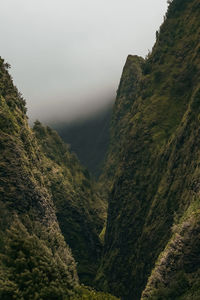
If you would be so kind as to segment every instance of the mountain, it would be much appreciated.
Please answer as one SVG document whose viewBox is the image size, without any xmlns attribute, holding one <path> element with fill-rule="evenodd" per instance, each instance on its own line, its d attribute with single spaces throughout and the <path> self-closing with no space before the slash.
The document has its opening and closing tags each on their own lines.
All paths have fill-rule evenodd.
<svg viewBox="0 0 200 300">
<path fill-rule="evenodd" d="M 24 100 L 14 85 L 8 71 L 9 66 L 0 57 L 0 299 L 78 300 L 83 299 L 114 300 L 116 296 L 123 300 L 198 300 L 200 296 L 200 111 L 200 7 L 199 0 L 168 0 L 169 5 L 164 21 L 156 35 L 156 42 L 152 50 L 145 59 L 134 55 L 129 55 L 124 67 L 112 113 L 109 146 L 103 170 L 97 183 L 80 163 L 76 156 L 53 129 L 36 121 L 32 129 L 28 125 Z M 82 136 L 89 136 L 89 130 L 96 123 L 93 119 Z M 95 287 L 103 292 L 97 292 L 87 285 Z M 82 142 L 78 142 L 78 148 L 82 147 Z M 82 124 L 76 129 L 81 131 Z M 74 141 L 77 136 L 74 130 Z"/>
<path fill-rule="evenodd" d="M 15 299 L 36 299 L 47 300 L 56 299 L 60 300 L 69 299 L 117 299 L 109 295 L 98 292 L 80 285 L 75 261 L 69 245 L 69 243 L 78 262 L 78 271 L 82 282 L 90 281 L 95 272 L 102 247 L 98 236 L 104 223 L 105 213 L 105 206 L 98 193 L 94 184 L 85 168 L 81 167 L 75 155 L 70 153 L 67 145 L 63 143 L 58 135 L 52 129 L 42 126 L 41 122 L 36 122 L 33 131 L 29 126 L 27 120 L 25 102 L 21 95 L 13 84 L 12 79 L 7 70 L 10 66 L 0 57 L 0 209 L 0 299 L 4 300 Z"/>
<path fill-rule="evenodd" d="M 164 22 L 156 34 L 157 39 L 152 51 L 145 59 L 135 56 L 128 56 L 121 79 L 113 112 L 111 124 L 111 140 L 104 173 L 100 178 L 108 187 L 108 215 L 103 258 L 96 280 L 100 287 L 124 299 L 199 299 L 200 291 L 199 287 L 200 261 L 199 245 L 200 219 L 199 194 L 200 190 L 199 181 L 200 170 L 199 166 L 200 150 L 199 128 L 200 98 L 200 5 L 199 0 L 182 1 L 176 0 L 170 2 Z"/>
<path fill-rule="evenodd" d="M 0 135 L 0 155 L 1 159 L 0 168 L 0 194 L 1 216 L 1 235 L 0 276 L 0 291 L 1 299 L 28 298 L 31 293 L 35 299 L 39 299 L 38 292 L 43 300 L 51 297 L 52 292 L 58 299 L 62 292 L 69 296 L 69 290 L 73 290 L 78 284 L 78 279 L 75 262 L 72 256 L 69 248 L 65 243 L 60 231 L 56 217 L 51 197 L 44 183 L 44 178 L 42 170 L 44 155 L 40 152 L 33 134 L 28 125 L 25 113 L 25 103 L 21 96 L 13 85 L 10 77 L 6 70 L 6 66 L 2 58 L 0 61 L 0 85 L 1 89 L 0 108 L 0 126 L 1 130 Z"/>
<path fill-rule="evenodd" d="M 91 174 L 97 178 L 98 178 L 101 173 L 103 166 L 109 142 L 109 135 L 110 121 L 113 101 L 103 109 L 93 114 L 88 116 L 81 120 L 76 120 L 70 123 L 64 123 L 52 124 L 52 127 L 58 132 L 61 137 L 66 143 L 70 144 L 71 148 L 77 155 L 83 165 L 87 167 Z"/>
</svg>

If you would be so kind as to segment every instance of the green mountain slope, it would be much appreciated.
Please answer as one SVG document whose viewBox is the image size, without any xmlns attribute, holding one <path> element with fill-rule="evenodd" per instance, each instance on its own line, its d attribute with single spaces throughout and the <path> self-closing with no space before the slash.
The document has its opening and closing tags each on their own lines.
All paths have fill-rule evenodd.
<svg viewBox="0 0 200 300">
<path fill-rule="evenodd" d="M 184 1 L 173 0 L 170 5 L 164 23 L 157 34 L 157 41 L 152 51 L 144 61 L 140 58 L 135 56 L 129 56 L 122 75 L 112 119 L 112 126 L 111 143 L 105 173 L 102 178 L 109 181 L 109 203 L 104 255 L 97 279 L 99 285 L 119 296 L 123 299 L 140 299 L 144 289 L 143 297 L 150 299 L 189 299 L 192 294 L 198 295 L 199 254 L 197 242 L 199 226 L 198 215 L 199 201 L 199 124 L 200 78 L 200 5 L 198 0 Z M 170 229 L 176 224 L 178 229 L 174 232 Z M 187 215 L 188 210 L 193 216 Z M 177 243 L 179 236 L 181 241 Z"/>
<path fill-rule="evenodd" d="M 79 285 L 76 264 L 69 247 L 65 242 L 70 243 L 74 250 L 77 261 L 80 257 L 81 273 L 87 278 L 94 274 L 101 247 L 98 236 L 103 224 L 105 207 L 102 208 L 101 201 L 86 170 L 80 166 L 75 156 L 69 153 L 68 149 L 55 132 L 37 122 L 33 131 L 28 125 L 26 114 L 25 102 L 13 84 L 12 80 L 7 71 L 8 66 L 0 57 L 0 300 L 19 299 L 61 300 L 68 299 L 117 299 L 110 295 L 98 293 L 93 290 Z M 60 227 L 66 235 L 64 240 Z"/>
<path fill-rule="evenodd" d="M 0 246 L 1 251 L 0 260 L 0 299 L 30 299 L 30 294 L 38 300 L 40 295 L 42 299 L 52 299 L 49 294 L 53 293 L 58 299 L 62 293 L 69 297 L 72 291 L 78 284 L 78 277 L 76 271 L 76 265 L 69 248 L 65 243 L 60 231 L 57 221 L 52 200 L 48 191 L 45 185 L 44 178 L 42 171 L 43 159 L 43 155 L 40 151 L 35 138 L 28 125 L 26 116 L 24 102 L 17 90 L 12 84 L 12 80 L 6 70 L 6 66 L 1 58 L 0 61 L 0 85 L 1 89 L 0 104 L 0 196 L 1 213 Z"/>
<path fill-rule="evenodd" d="M 35 134 L 42 153 L 45 153 L 45 172 L 46 183 L 52 195 L 52 199 L 56 208 L 56 213 L 61 230 L 67 242 L 71 248 L 74 256 L 78 263 L 77 268 L 81 282 L 91 285 L 92 281 L 95 276 L 101 253 L 102 247 L 99 239 L 99 235 L 103 227 L 106 215 L 106 205 L 97 191 L 97 186 L 90 176 L 88 171 L 81 166 L 75 154 L 69 152 L 69 148 L 61 139 L 56 132 L 48 127 L 44 127 L 41 123 L 37 121 L 33 128 Z"/>
</svg>

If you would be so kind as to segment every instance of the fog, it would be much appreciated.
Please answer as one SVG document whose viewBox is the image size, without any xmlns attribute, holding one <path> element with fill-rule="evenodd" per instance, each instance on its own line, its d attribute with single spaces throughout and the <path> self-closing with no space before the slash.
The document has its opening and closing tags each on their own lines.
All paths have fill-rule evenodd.
<svg viewBox="0 0 200 300">
<path fill-rule="evenodd" d="M 155 33 L 162 22 L 167 6 L 166 0 L 64 0 L 2 0 L 1 5 L 0 16 L 1 24 L 0 28 L 1 46 L 0 55 L 12 65 L 11 72 L 15 84 L 26 99 L 30 121 L 37 119 L 47 123 L 57 120 L 65 121 L 89 114 L 96 110 L 100 109 L 115 97 L 123 66 L 128 54 L 136 54 L 144 57 L 152 47 L 155 41 Z"/>
</svg>

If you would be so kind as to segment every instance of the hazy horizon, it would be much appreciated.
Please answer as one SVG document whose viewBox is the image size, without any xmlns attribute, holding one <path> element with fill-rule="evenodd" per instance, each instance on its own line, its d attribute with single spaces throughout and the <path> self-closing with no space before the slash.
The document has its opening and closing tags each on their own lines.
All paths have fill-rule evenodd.
<svg viewBox="0 0 200 300">
<path fill-rule="evenodd" d="M 166 0 L 159 0 L 149 1 L 145 0 L 107 1 L 87 0 L 83 1 L 79 0 L 70 1 L 62 0 L 57 1 L 53 0 L 34 1 L 20 0 L 6 0 L 1 5 L 0 17 L 3 24 L 0 28 L 1 40 L 1 56 L 11 64 L 11 72 L 15 84 L 26 100 L 30 121 L 37 119 L 47 123 L 75 119 L 101 109 L 114 99 L 124 64 L 128 54 L 139 55 L 145 57 L 155 42 L 155 34 L 163 20 L 167 7 Z"/>
</svg>

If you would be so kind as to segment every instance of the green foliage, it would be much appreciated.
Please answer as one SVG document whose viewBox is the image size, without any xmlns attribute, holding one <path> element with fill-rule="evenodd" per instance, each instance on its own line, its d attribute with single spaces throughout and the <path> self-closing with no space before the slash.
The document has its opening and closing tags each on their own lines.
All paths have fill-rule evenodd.
<svg viewBox="0 0 200 300">
<path fill-rule="evenodd" d="M 200 259 L 199 251 L 200 243 L 200 218 L 199 201 L 194 200 L 187 211 L 186 211 L 181 219 L 181 222 L 173 227 L 173 235 L 163 252 L 162 252 L 150 277 L 147 285 L 143 293 L 142 299 L 193 299 L 193 296 L 198 294 L 199 290 Z"/>
<path fill-rule="evenodd" d="M 176 15 L 185 10 L 186 9 L 186 5 L 189 4 L 187 3 L 193 1 L 191 0 L 168 0 L 167 2 L 169 5 L 167 13 L 167 17 L 171 17 L 178 16 Z"/>
<path fill-rule="evenodd" d="M 59 255 L 58 250 L 54 253 L 46 244 L 44 240 L 40 239 L 34 234 L 30 234 L 21 222 L 16 218 L 9 230 L 6 231 L 3 253 L 0 254 L 1 267 L 0 288 L 0 298 L 3 299 L 50 299 L 69 299 L 70 296 L 74 287 L 74 283 L 72 274 L 70 274 L 70 270 Z"/>
<path fill-rule="evenodd" d="M 99 292 L 96 291 L 92 289 L 87 287 L 81 286 L 81 288 L 77 289 L 77 294 L 74 296 L 70 297 L 70 300 L 116 300 L 119 299 L 107 293 Z"/>
<path fill-rule="evenodd" d="M 5 98 L 8 105 L 13 111 L 16 107 L 24 113 L 26 112 L 25 101 L 22 96 L 18 91 L 16 87 L 12 85 L 14 84 L 13 83 L 12 79 L 7 70 L 10 66 L 9 64 L 4 62 L 4 61 L 0 56 L 0 95 Z"/>
</svg>

